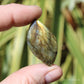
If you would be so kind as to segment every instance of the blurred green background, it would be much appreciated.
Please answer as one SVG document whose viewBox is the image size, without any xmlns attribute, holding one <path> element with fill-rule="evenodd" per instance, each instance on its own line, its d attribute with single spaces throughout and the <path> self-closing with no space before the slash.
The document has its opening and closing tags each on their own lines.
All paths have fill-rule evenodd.
<svg viewBox="0 0 84 84">
<path fill-rule="evenodd" d="M 58 52 L 56 57 L 55 64 L 60 65 L 63 71 L 63 75 L 60 80 L 57 81 L 52 83 L 53 84 L 84 84 L 84 0 L 0 0 L 0 4 L 5 5 L 5 4 L 16 3 L 27 5 L 37 5 L 41 7 L 43 12 L 41 17 L 38 19 L 47 27 L 48 27 L 51 32 L 56 36 L 58 45 Z M 10 74 L 25 66 L 35 64 L 42 63 L 41 61 L 34 56 L 28 47 L 27 42 L 27 37 L 26 39 L 27 34 L 27 30 L 29 26 L 29 25 L 25 26 L 19 27 L 14 27 L 9 30 L 2 32 L 0 32 L 0 81 L 2 80 Z"/>
</svg>

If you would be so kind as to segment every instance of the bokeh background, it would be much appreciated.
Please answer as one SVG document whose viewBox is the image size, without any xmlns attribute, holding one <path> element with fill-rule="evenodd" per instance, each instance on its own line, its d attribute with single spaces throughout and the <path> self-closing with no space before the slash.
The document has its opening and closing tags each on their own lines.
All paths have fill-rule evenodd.
<svg viewBox="0 0 84 84">
<path fill-rule="evenodd" d="M 59 65 L 62 69 L 63 71 L 63 75 L 60 80 L 57 81 L 52 83 L 53 84 L 84 84 L 84 0 L 0 0 L 0 4 L 3 5 L 13 3 L 17 3 L 27 5 L 37 5 L 42 8 L 43 14 L 42 12 L 42 16 L 39 19 L 56 37 L 58 45 L 58 52 L 56 57 L 55 64 Z M 10 74 L 25 66 L 34 64 L 43 63 L 33 55 L 31 51 L 28 47 L 27 42 L 27 34 L 29 26 L 29 25 L 16 28 L 18 27 L 13 27 L 9 30 L 2 32 L 0 32 L 0 81 L 7 77 Z"/>
</svg>

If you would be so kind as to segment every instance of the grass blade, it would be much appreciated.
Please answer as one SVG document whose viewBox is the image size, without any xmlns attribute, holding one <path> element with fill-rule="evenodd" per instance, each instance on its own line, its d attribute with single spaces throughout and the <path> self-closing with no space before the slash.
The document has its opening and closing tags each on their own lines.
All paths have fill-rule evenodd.
<svg viewBox="0 0 84 84">
<path fill-rule="evenodd" d="M 10 30 L 2 32 L 0 32 L 0 48 L 2 46 L 7 42 L 14 37 L 16 32 L 16 28 L 11 28 Z"/>
<path fill-rule="evenodd" d="M 12 58 L 11 65 L 9 73 L 10 74 L 16 71 L 20 68 L 20 66 L 22 55 L 23 50 L 26 36 L 26 29 L 21 27 L 22 28 L 18 28 L 17 31 L 16 36 L 14 40 L 14 48 L 12 52 Z"/>
<path fill-rule="evenodd" d="M 81 66 L 84 71 L 84 61 L 83 63 L 84 59 L 84 55 L 83 57 L 79 44 L 78 38 L 76 34 L 76 32 L 74 32 L 74 31 L 70 25 L 68 25 L 65 29 L 65 38 L 67 46 L 69 50 L 73 57 L 75 57 L 80 65 L 81 65 Z"/>
<path fill-rule="evenodd" d="M 58 65 L 60 65 L 61 58 L 62 50 L 63 41 L 64 31 L 64 18 L 61 14 L 60 18 L 59 23 L 58 33 L 59 31 L 58 36 L 58 52 L 55 63 Z"/>
</svg>

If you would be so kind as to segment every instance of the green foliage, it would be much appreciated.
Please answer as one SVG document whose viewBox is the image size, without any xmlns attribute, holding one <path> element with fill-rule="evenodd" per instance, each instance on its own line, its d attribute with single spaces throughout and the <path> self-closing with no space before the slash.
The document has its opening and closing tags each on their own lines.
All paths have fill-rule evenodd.
<svg viewBox="0 0 84 84">
<path fill-rule="evenodd" d="M 53 84 L 83 84 L 84 82 L 84 62 L 83 64 L 84 56 L 84 8 L 82 8 L 81 4 L 84 5 L 84 3 L 80 0 L 80 4 L 79 2 L 75 2 L 75 0 L 68 0 L 69 2 L 68 4 L 67 0 L 2 0 L 0 3 L 4 5 L 7 4 L 14 3 L 18 3 L 26 5 L 37 5 L 41 7 L 43 12 L 42 16 L 38 19 L 49 28 L 56 37 L 58 45 L 58 53 L 55 62 L 55 64 L 59 65 L 62 69 L 63 71 L 63 75 L 61 79 L 56 82 L 52 83 Z M 9 30 L 2 32 L 0 32 L 0 81 L 4 79 L 5 77 L 21 68 L 25 66 L 34 64 L 41 63 L 41 61 L 34 56 L 29 48 L 27 44 L 26 35 L 27 37 L 27 30 L 29 26 L 29 25 L 18 28 L 14 27 Z M 74 3 L 72 6 L 72 2 Z M 66 12 L 65 10 L 66 8 Z"/>
</svg>

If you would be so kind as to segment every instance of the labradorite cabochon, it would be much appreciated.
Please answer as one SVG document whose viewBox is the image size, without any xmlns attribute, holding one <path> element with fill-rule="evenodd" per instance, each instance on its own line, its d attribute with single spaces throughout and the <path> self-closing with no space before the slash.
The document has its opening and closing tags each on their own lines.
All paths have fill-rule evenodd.
<svg viewBox="0 0 84 84">
<path fill-rule="evenodd" d="M 34 21 L 29 28 L 27 36 L 27 41 L 28 45 L 31 50 L 33 54 L 46 64 L 48 65 L 52 65 L 54 63 L 57 53 L 57 46 L 56 37 L 49 31 L 47 27 L 46 27 L 39 21 Z"/>
</svg>

